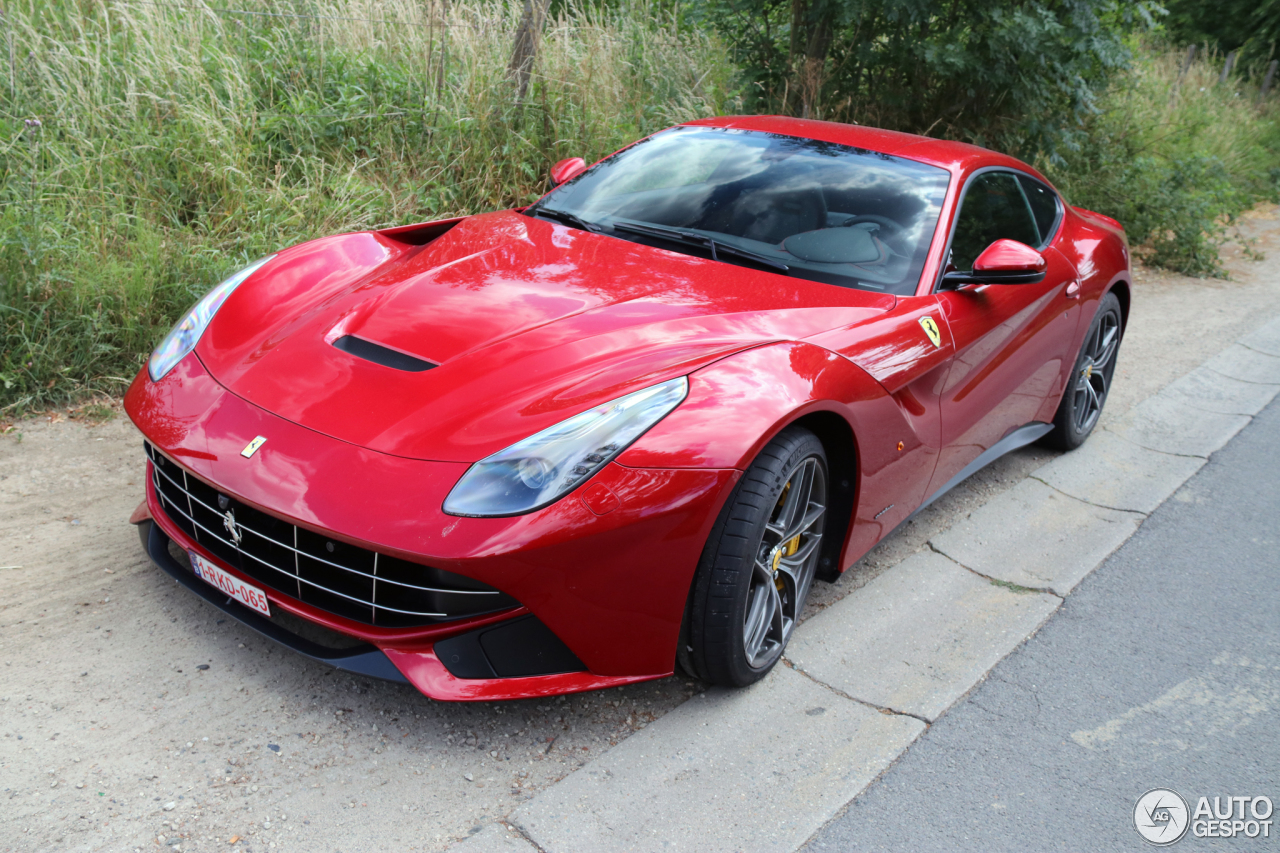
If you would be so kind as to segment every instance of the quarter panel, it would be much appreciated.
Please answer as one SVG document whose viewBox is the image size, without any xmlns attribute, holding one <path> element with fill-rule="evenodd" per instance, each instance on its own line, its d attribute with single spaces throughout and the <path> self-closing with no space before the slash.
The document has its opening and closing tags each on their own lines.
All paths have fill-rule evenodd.
<svg viewBox="0 0 1280 853">
<path fill-rule="evenodd" d="M 1052 419 L 1067 385 L 1068 375 L 1103 296 L 1120 281 L 1132 282 L 1130 253 L 1124 232 L 1112 224 L 1113 220 L 1083 216 L 1074 208 L 1067 208 L 1064 218 L 1064 226 L 1053 247 L 1076 269 L 1079 286 L 1079 311 L 1074 333 L 1063 356 L 1064 368 L 1059 378 L 1059 387 L 1047 399 L 1037 418 L 1046 422 Z"/>
</svg>

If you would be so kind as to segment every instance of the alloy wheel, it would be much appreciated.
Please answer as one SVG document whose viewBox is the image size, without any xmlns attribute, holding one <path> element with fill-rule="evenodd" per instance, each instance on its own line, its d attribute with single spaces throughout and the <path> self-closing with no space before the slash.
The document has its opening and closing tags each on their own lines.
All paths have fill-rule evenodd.
<svg viewBox="0 0 1280 853">
<path fill-rule="evenodd" d="M 1088 433 L 1097 421 L 1105 402 L 1113 372 L 1115 358 L 1119 345 L 1120 319 L 1116 313 L 1106 312 L 1100 317 L 1097 325 L 1084 347 L 1083 357 L 1076 376 L 1073 392 L 1073 418 L 1076 431 L 1081 434 Z"/>
<path fill-rule="evenodd" d="M 766 523 L 754 560 L 742 635 L 747 662 L 752 668 L 759 669 L 771 665 L 780 655 L 799 616 L 816 571 L 827 501 L 827 485 L 825 468 L 818 458 L 812 456 L 803 460 L 789 472 L 781 494 Z"/>
</svg>

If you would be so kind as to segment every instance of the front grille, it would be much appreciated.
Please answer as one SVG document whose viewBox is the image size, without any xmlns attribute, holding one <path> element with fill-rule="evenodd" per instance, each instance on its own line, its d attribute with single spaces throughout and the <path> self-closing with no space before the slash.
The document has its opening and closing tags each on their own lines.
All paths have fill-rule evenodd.
<svg viewBox="0 0 1280 853">
<path fill-rule="evenodd" d="M 265 586 L 326 611 L 361 623 L 389 627 L 410 627 L 428 625 L 518 606 L 517 600 L 469 577 L 362 549 L 315 533 L 239 502 L 195 477 L 145 443 L 146 454 L 151 461 L 153 484 L 165 515 L 173 524 L 219 559 Z"/>
</svg>

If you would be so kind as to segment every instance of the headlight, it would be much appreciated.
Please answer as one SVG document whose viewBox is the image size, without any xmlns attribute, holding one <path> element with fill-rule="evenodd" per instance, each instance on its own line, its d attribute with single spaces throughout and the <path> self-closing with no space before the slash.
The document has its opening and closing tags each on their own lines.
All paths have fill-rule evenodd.
<svg viewBox="0 0 1280 853">
<path fill-rule="evenodd" d="M 152 381 L 157 381 L 165 375 L 183 358 L 192 351 L 218 309 L 235 288 L 256 271 L 276 256 L 272 254 L 244 268 L 219 284 L 201 299 L 195 305 L 171 330 L 153 351 L 148 361 L 148 371 Z"/>
<path fill-rule="evenodd" d="M 479 517 L 509 516 L 526 513 L 547 506 L 579 485 L 608 463 L 679 404 L 689 391 L 686 377 L 679 377 L 622 397 L 575 416 L 515 444 L 474 464 L 454 487 L 444 502 L 444 512 L 453 515 Z"/>
</svg>

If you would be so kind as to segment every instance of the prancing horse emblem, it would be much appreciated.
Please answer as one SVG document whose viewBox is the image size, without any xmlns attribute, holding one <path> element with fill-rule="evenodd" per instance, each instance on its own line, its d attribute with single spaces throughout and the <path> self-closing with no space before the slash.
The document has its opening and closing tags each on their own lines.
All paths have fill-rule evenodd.
<svg viewBox="0 0 1280 853">
<path fill-rule="evenodd" d="M 242 451 L 242 456 L 246 458 L 251 458 L 254 454 L 267 440 L 265 436 L 256 436 Z"/>
<path fill-rule="evenodd" d="M 228 510 L 224 513 L 223 520 L 223 525 L 230 535 L 235 545 L 239 547 L 242 540 L 242 533 L 236 521 L 233 510 Z"/>
<path fill-rule="evenodd" d="M 941 347 L 941 337 L 940 332 L 935 320 L 930 316 L 926 316 L 919 319 L 919 323 L 928 337 L 935 347 Z"/>
</svg>

